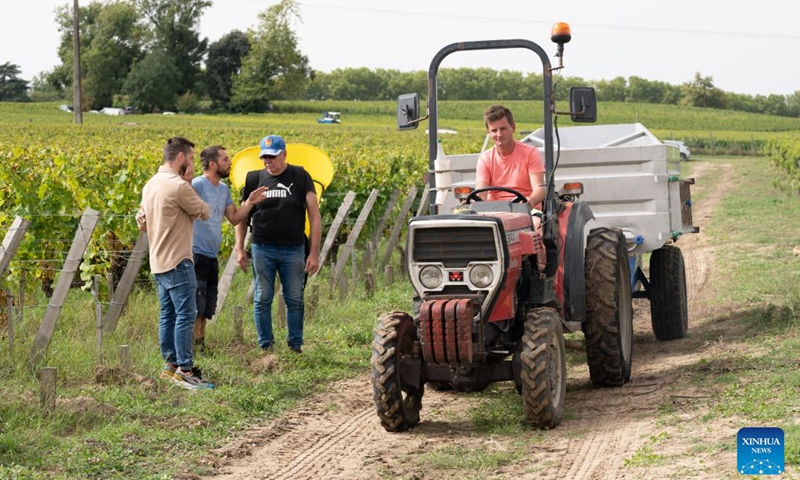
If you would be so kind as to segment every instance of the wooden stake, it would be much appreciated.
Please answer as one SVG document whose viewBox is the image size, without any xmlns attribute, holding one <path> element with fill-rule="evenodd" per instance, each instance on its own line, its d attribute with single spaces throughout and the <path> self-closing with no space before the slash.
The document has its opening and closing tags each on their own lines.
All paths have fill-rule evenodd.
<svg viewBox="0 0 800 480">
<path fill-rule="evenodd" d="M 108 299 L 109 303 L 113 300 L 114 286 L 114 276 L 112 272 L 108 272 L 106 276 L 107 285 L 108 291 Z"/>
<path fill-rule="evenodd" d="M 14 325 L 13 304 L 13 300 L 10 289 L 6 290 L 7 309 L 6 307 L 7 324 L 9 344 L 9 350 L 11 358 L 15 357 L 14 356 Z"/>
<path fill-rule="evenodd" d="M 365 274 L 365 289 L 367 298 L 372 298 L 374 294 L 375 288 L 375 282 L 374 275 L 372 269 L 369 269 Z"/>
<path fill-rule="evenodd" d="M 108 332 L 113 332 L 122 313 L 123 308 L 134 285 L 137 276 L 144 259 L 148 255 L 149 245 L 146 232 L 140 232 L 133 251 L 132 251 L 117 287 L 114 292 L 104 318 L 104 330 Z"/>
<path fill-rule="evenodd" d="M 25 296 L 26 280 L 26 272 L 23 268 L 20 273 L 20 280 L 19 285 L 20 291 L 19 295 L 18 316 L 20 323 L 23 321 L 24 315 Z"/>
<path fill-rule="evenodd" d="M 121 345 L 119 355 L 120 353 L 120 364 L 124 371 L 129 371 L 131 368 L 130 349 L 130 345 Z"/>
<path fill-rule="evenodd" d="M 57 368 L 53 367 L 43 367 L 40 371 L 40 403 L 42 410 L 46 413 L 51 413 L 55 410 L 56 400 L 56 390 Z"/>
<path fill-rule="evenodd" d="M 394 266 L 392 265 L 386 265 L 385 268 L 385 276 L 386 286 L 390 285 L 394 283 Z"/>
<path fill-rule="evenodd" d="M 40 362 L 50 343 L 65 298 L 70 288 L 76 272 L 81 262 L 93 232 L 99 220 L 99 212 L 87 207 L 84 211 L 73 241 L 61 271 L 54 291 L 44 317 L 32 344 L 30 355 L 30 363 L 35 366 Z"/>
<path fill-rule="evenodd" d="M 92 284 L 92 292 L 94 297 L 96 321 L 96 350 L 98 355 L 102 354 L 103 332 L 103 319 L 102 306 L 99 300 L 100 291 L 99 293 L 100 276 L 94 274 Z"/>
<path fill-rule="evenodd" d="M 417 187 L 413 186 L 412 187 L 409 192 L 398 216 L 396 220 L 392 231 L 383 257 L 380 263 L 380 268 L 385 267 L 389 262 L 393 251 L 399 241 L 401 232 L 406 223 L 406 219 L 412 204 L 417 195 Z"/>
<path fill-rule="evenodd" d="M 339 208 L 336 216 L 332 225 L 329 229 L 322 247 L 320 257 L 320 269 L 312 275 L 310 276 L 309 280 L 313 280 L 318 275 L 325 263 L 328 253 L 333 245 L 336 236 L 356 196 L 355 192 L 349 191 L 348 192 Z"/>
<path fill-rule="evenodd" d="M 278 293 L 277 311 L 277 315 L 280 327 L 286 327 L 286 307 L 283 292 Z"/>
<path fill-rule="evenodd" d="M 233 323 L 234 339 L 239 342 L 243 342 L 242 310 L 243 310 L 242 306 L 237 305 L 233 307 Z"/>
</svg>

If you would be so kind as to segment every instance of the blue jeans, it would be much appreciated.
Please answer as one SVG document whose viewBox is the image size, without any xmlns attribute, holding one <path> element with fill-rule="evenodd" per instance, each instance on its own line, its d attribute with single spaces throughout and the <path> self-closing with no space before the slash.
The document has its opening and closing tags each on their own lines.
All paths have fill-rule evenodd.
<svg viewBox="0 0 800 480">
<path fill-rule="evenodd" d="M 305 273 L 305 252 L 304 245 L 293 246 L 264 244 L 251 244 L 253 270 L 255 280 L 254 301 L 254 319 L 258 337 L 258 345 L 263 348 L 271 347 L 274 341 L 272 329 L 272 307 L 276 274 L 280 276 L 286 308 L 286 315 L 288 331 L 287 340 L 289 347 L 296 348 L 303 345 L 303 318 L 304 314 L 303 293 Z"/>
<path fill-rule="evenodd" d="M 197 314 L 196 301 L 196 279 L 192 261 L 184 258 L 177 267 L 170 271 L 154 275 L 156 280 L 160 305 L 159 336 L 159 342 L 161 354 L 165 361 L 178 365 L 182 368 L 188 370 L 193 366 L 192 347 L 193 329 Z"/>
</svg>

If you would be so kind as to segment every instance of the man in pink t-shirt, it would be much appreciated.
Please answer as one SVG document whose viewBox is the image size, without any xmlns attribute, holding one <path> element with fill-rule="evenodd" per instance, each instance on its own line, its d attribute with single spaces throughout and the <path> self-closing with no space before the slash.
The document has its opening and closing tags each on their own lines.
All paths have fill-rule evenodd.
<svg viewBox="0 0 800 480">
<path fill-rule="evenodd" d="M 513 136 L 516 128 L 511 111 L 506 106 L 494 105 L 484 110 L 484 119 L 488 134 L 494 143 L 493 147 L 480 155 L 476 172 L 476 189 L 492 186 L 499 186 L 513 189 L 524 195 L 530 208 L 541 210 L 546 193 L 544 177 L 544 169 L 541 156 L 536 148 L 515 140 Z M 489 191 L 479 195 L 485 200 L 510 200 L 516 197 L 512 194 L 501 191 Z M 536 254 L 539 271 L 543 270 L 546 264 L 545 252 L 541 250 Z M 533 229 L 541 234 L 541 220 L 539 215 L 532 215 Z"/>
<path fill-rule="evenodd" d="M 541 156 L 536 148 L 515 140 L 514 135 L 516 128 L 511 111 L 502 105 L 493 105 L 485 110 L 484 119 L 487 131 L 495 146 L 480 155 L 476 173 L 476 189 L 492 186 L 500 186 L 516 190 L 525 196 L 530 207 L 540 209 L 545 196 L 544 169 Z M 514 198 L 512 194 L 500 191 L 490 191 L 479 195 L 485 200 L 510 200 Z"/>
</svg>

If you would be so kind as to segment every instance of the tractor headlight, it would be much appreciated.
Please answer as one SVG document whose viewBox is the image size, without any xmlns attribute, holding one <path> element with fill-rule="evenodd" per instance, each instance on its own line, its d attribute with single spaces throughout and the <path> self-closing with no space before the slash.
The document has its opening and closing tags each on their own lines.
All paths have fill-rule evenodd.
<svg viewBox="0 0 800 480">
<path fill-rule="evenodd" d="M 432 265 L 428 265 L 421 269 L 419 275 L 419 279 L 423 286 L 428 289 L 434 289 L 439 287 L 443 281 L 443 273 L 440 267 Z"/>
<path fill-rule="evenodd" d="M 470 282 L 475 286 L 479 288 L 486 288 L 493 283 L 493 271 L 488 265 L 482 264 L 478 264 L 470 267 L 469 274 Z"/>
</svg>

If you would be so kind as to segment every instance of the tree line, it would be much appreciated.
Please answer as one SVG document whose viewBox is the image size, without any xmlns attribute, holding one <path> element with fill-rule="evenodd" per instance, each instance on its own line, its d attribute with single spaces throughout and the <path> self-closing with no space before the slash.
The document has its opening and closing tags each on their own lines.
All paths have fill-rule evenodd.
<svg viewBox="0 0 800 480">
<path fill-rule="evenodd" d="M 301 18 L 295 0 L 284 0 L 260 13 L 257 25 L 245 32 L 233 30 L 212 44 L 200 36 L 199 23 L 203 13 L 211 4 L 211 0 L 114 0 L 107 2 L 95 1 L 79 8 L 83 110 L 130 106 L 146 112 L 164 110 L 197 110 L 204 99 L 214 109 L 238 112 L 268 112 L 272 100 L 392 100 L 402 93 L 417 92 L 424 96 L 427 91 L 427 71 L 403 72 L 391 69 L 345 68 L 324 72 L 314 70 L 300 50 L 292 23 Z M 800 89 L 790 95 L 751 95 L 726 92 L 714 86 L 712 77 L 696 73 L 693 79 L 679 86 L 634 76 L 595 81 L 574 77 L 556 77 L 557 91 L 566 92 L 570 86 L 595 86 L 599 101 L 673 104 L 785 116 L 800 117 Z M 484 68 L 441 69 L 439 76 L 439 95 L 441 100 L 521 100 L 542 98 L 542 74 Z M 73 18 L 70 6 L 66 5 L 56 11 L 61 38 L 58 53 L 61 64 L 27 82 L 19 78 L 19 68 L 11 63 L 0 64 L 0 101 L 71 99 L 73 78 Z"/>
</svg>

